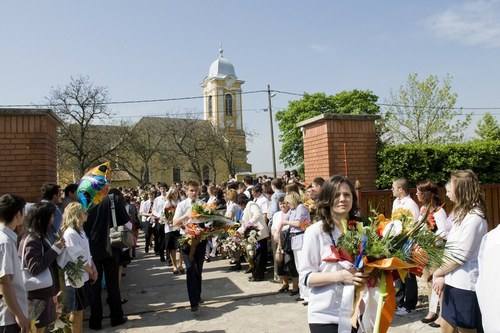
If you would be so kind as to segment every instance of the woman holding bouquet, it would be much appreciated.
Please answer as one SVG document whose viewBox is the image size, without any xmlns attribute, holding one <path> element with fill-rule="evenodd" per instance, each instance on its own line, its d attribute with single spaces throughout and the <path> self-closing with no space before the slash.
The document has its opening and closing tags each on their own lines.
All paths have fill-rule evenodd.
<svg viewBox="0 0 500 333">
<path fill-rule="evenodd" d="M 475 174 L 470 170 L 452 172 L 450 187 L 447 195 L 454 205 L 451 213 L 454 217 L 454 223 L 449 233 L 445 249 L 445 263 L 433 273 L 434 289 L 439 295 L 443 291 L 441 332 L 476 332 L 481 325 L 480 320 L 481 316 L 476 294 L 475 287 L 478 275 L 478 255 L 482 237 L 487 233 L 487 223 L 485 218 L 486 214 L 484 193 Z"/>
<path fill-rule="evenodd" d="M 346 269 L 338 262 L 328 262 L 322 259 L 329 257 L 332 253 L 332 246 L 336 246 L 338 240 L 344 231 L 342 220 L 356 219 L 357 213 L 357 196 L 352 182 L 343 176 L 334 176 L 325 182 L 318 197 L 318 222 L 306 229 L 304 236 L 302 251 L 299 259 L 301 263 L 299 270 L 300 283 L 310 288 L 308 312 L 308 321 L 311 332 L 338 332 L 339 322 L 343 317 L 339 314 L 343 291 L 345 284 L 360 286 L 366 283 L 367 274 L 360 272 L 353 268 Z"/>
<path fill-rule="evenodd" d="M 63 237 L 68 247 L 78 247 L 82 250 L 84 265 L 83 270 L 80 274 L 84 285 L 80 287 L 73 285 L 70 280 L 76 277 L 71 277 L 65 271 L 66 296 L 68 308 L 71 312 L 70 317 L 72 324 L 72 333 L 78 333 L 82 332 L 83 320 L 83 315 L 84 309 L 90 304 L 90 288 L 89 283 L 94 283 L 97 279 L 97 270 L 92 260 L 90 250 L 89 241 L 83 229 L 83 225 L 87 220 L 87 214 L 84 210 L 82 205 L 78 202 L 72 202 L 66 207 L 64 212 L 61 230 L 63 233 Z"/>
<path fill-rule="evenodd" d="M 180 226 L 173 226 L 173 219 L 175 212 L 175 210 L 180 201 L 180 196 L 179 192 L 176 187 L 172 185 L 166 195 L 166 199 L 164 203 L 163 209 L 166 222 L 165 225 L 165 247 L 167 252 L 170 257 L 172 264 L 173 274 L 177 274 L 180 272 L 181 274 L 185 273 L 183 266 L 180 252 L 177 245 L 180 234 Z M 177 258 L 177 253 L 179 253 L 179 261 Z"/>
<path fill-rule="evenodd" d="M 431 181 L 427 180 L 417 184 L 417 190 L 416 195 L 418 200 L 421 205 L 419 219 L 423 219 L 426 214 L 427 214 L 428 227 L 443 239 L 446 239 L 447 232 L 446 227 L 447 215 L 443 207 L 443 201 L 439 195 L 437 185 Z M 439 297 L 435 291 L 431 288 L 429 298 L 429 310 L 427 315 L 421 321 L 424 323 L 429 323 L 430 326 L 439 328 L 438 323 L 434 323 L 438 318 L 437 310 L 439 301 Z M 433 273 L 426 270 L 423 272 L 427 272 L 427 277 Z"/>
<path fill-rule="evenodd" d="M 65 243 L 64 239 L 58 239 L 54 244 L 50 244 L 47 231 L 54 220 L 56 207 L 52 203 L 45 202 L 34 204 L 29 211 L 25 220 L 26 232 L 20 243 L 18 253 L 22 260 L 22 266 L 26 267 L 33 276 L 41 273 L 47 269 L 50 271 L 53 283 L 52 286 L 27 292 L 27 297 L 31 306 L 37 300 L 43 300 L 45 303 L 43 311 L 38 318 L 38 322 L 36 325 L 36 332 L 40 333 L 45 332 L 46 327 L 56 320 L 56 305 L 54 298 L 60 291 L 59 277 L 58 272 L 57 259 Z"/>
</svg>

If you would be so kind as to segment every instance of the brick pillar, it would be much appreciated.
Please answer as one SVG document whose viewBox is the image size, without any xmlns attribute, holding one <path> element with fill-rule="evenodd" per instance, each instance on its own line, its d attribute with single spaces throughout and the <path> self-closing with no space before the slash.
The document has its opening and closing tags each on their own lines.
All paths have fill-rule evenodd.
<svg viewBox="0 0 500 333">
<path fill-rule="evenodd" d="M 322 177 L 326 180 L 331 176 L 337 174 L 348 176 L 351 180 L 360 182 L 364 189 L 375 189 L 375 180 L 377 175 L 376 156 L 376 149 L 377 137 L 375 129 L 375 121 L 380 116 L 370 115 L 321 115 L 304 121 L 296 125 L 302 128 L 304 144 L 304 156 L 305 178 L 309 182 L 316 177 Z"/>
<path fill-rule="evenodd" d="M 8 109 L 0 108 L 0 195 L 7 193 L 14 193 L 20 195 L 29 202 L 34 202 L 41 199 L 41 186 L 46 182 L 57 182 L 57 155 L 56 151 L 57 127 L 60 120 L 50 109 Z"/>
</svg>

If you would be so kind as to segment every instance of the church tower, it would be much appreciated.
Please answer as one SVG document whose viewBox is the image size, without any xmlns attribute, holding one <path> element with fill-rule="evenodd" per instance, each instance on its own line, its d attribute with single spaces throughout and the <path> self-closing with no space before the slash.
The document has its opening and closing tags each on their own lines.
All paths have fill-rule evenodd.
<svg viewBox="0 0 500 333">
<path fill-rule="evenodd" d="M 223 56 L 222 43 L 219 46 L 219 57 L 210 65 L 208 76 L 206 76 L 201 85 L 203 90 L 204 110 L 203 119 L 210 122 L 226 139 L 230 150 L 234 151 L 234 172 L 250 171 L 251 167 L 247 162 L 246 140 L 243 125 L 241 85 L 246 81 L 241 80 L 236 76 L 233 64 Z"/>
</svg>

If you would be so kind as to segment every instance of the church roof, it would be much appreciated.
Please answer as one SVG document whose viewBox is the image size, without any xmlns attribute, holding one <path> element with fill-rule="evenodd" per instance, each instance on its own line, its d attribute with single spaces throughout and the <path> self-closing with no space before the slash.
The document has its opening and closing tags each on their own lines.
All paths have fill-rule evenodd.
<svg viewBox="0 0 500 333">
<path fill-rule="evenodd" d="M 231 76 L 237 79 L 233 65 L 227 58 L 223 57 L 223 48 L 219 48 L 220 57 L 213 62 L 210 67 L 209 72 L 207 79 L 218 78 L 223 79 L 227 76 Z"/>
</svg>

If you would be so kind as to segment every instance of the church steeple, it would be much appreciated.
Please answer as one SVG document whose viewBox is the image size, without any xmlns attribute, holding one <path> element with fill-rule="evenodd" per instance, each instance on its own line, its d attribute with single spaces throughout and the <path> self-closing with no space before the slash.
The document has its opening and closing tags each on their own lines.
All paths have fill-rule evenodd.
<svg viewBox="0 0 500 333">
<path fill-rule="evenodd" d="M 237 77 L 232 63 L 228 59 L 223 56 L 223 51 L 222 44 L 219 44 L 219 57 L 210 66 L 208 75 L 204 80 L 201 86 L 203 90 L 204 102 L 204 119 L 211 121 L 214 126 L 220 129 L 233 128 L 233 129 L 243 131 L 242 109 L 241 86 L 244 82 Z"/>
</svg>

